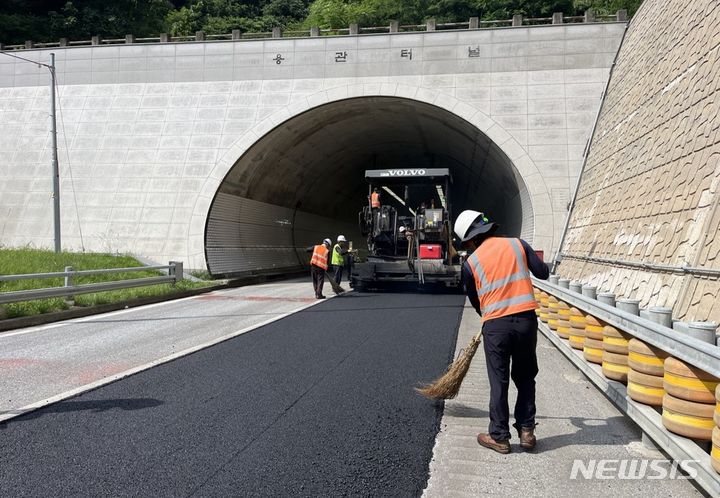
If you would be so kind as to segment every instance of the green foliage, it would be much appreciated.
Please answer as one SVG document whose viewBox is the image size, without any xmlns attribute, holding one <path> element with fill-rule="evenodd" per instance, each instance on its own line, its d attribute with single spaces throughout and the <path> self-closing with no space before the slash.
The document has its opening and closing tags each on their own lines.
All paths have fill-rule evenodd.
<svg viewBox="0 0 720 498">
<path fill-rule="evenodd" d="M 87 39 L 94 35 L 100 35 L 107 38 L 120 38 L 127 34 L 138 34 L 163 31 L 165 24 L 165 17 L 174 7 L 166 0 L 116 0 L 109 2 L 102 0 L 76 0 L 65 3 L 58 11 L 48 11 L 50 35 L 56 39 L 62 37 L 74 39 Z"/>
<path fill-rule="evenodd" d="M 121 256 L 106 254 L 87 254 L 64 252 L 57 254 L 51 251 L 30 248 L 20 249 L 0 249 L 0 275 L 60 272 L 70 265 L 75 270 L 136 267 L 143 266 L 137 260 L 129 256 Z M 192 282 L 184 280 L 174 286 L 167 284 L 80 295 L 76 296 L 75 305 L 86 306 L 124 301 L 135 298 L 168 294 L 176 291 L 212 285 L 212 282 Z M 37 314 L 67 309 L 68 305 L 63 298 L 56 298 L 14 303 L 3 305 L 8 318 Z M 36 279 L 6 282 L 0 282 L 0 292 L 7 292 L 60 286 L 64 285 L 64 278 Z M 85 276 L 74 279 L 76 284 L 84 284 L 158 276 L 161 272 L 153 271 L 134 271 L 111 274 Z"/>
<path fill-rule="evenodd" d="M 573 5 L 576 10 L 581 11 L 585 11 L 591 8 L 594 9 L 597 14 L 606 15 L 610 15 L 615 14 L 618 10 L 625 9 L 628 11 L 628 15 L 631 16 L 635 14 L 643 0 L 574 0 Z"/>
<path fill-rule="evenodd" d="M 470 17 L 477 16 L 487 20 L 510 19 L 515 13 L 529 17 L 548 17 L 554 12 L 562 12 L 568 15 L 578 15 L 591 8 L 599 14 L 613 14 L 624 7 L 632 16 L 643 0 L 314 0 L 167 0 L 2 0 L 0 7 L 0 41 L 7 44 L 18 44 L 30 39 L 38 41 L 56 40 L 61 37 L 78 40 L 100 35 L 106 38 L 121 38 L 126 34 L 134 34 L 139 37 L 157 36 L 160 32 L 168 32 L 174 36 L 191 35 L 201 30 L 209 34 L 230 33 L 234 28 L 244 32 L 266 32 L 276 26 L 290 28 L 315 26 L 337 29 L 356 22 L 362 26 L 385 26 L 393 19 L 403 24 L 418 24 L 431 17 L 441 22 L 465 21 Z"/>
<path fill-rule="evenodd" d="M 191 35 L 201 30 L 208 34 L 223 34 L 228 33 L 237 28 L 242 32 L 262 32 L 269 31 L 276 26 L 283 27 L 303 19 L 307 13 L 307 3 L 303 0 L 266 0 L 245 2 L 232 0 L 190 0 L 186 5 L 169 13 L 166 19 L 169 32 L 172 36 Z"/>
</svg>

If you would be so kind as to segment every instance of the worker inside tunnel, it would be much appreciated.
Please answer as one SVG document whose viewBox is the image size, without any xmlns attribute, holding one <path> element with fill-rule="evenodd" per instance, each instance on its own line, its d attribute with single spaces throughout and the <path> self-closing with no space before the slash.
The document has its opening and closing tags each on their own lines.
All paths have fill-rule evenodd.
<svg viewBox="0 0 720 498">
<path fill-rule="evenodd" d="M 431 203 L 443 204 L 446 196 L 452 199 L 451 220 L 465 208 L 481 211 L 500 224 L 502 235 L 520 236 L 532 243 L 533 219 L 529 193 L 517 170 L 498 145 L 473 125 L 451 112 L 431 104 L 398 97 L 362 97 L 335 101 L 309 110 L 282 123 L 259 139 L 238 159 L 221 183 L 210 208 L 205 233 L 205 248 L 209 271 L 215 276 L 234 276 L 251 273 L 280 273 L 307 266 L 306 247 L 343 233 L 361 251 L 367 246 L 359 226 L 359 213 L 368 203 L 368 184 L 365 178 L 365 170 L 392 169 L 410 170 L 448 168 L 452 179 L 446 192 L 441 188 L 429 188 L 423 202 L 429 207 Z M 400 210 L 419 206 L 402 206 L 402 194 L 383 190 L 383 202 L 395 205 Z"/>
</svg>

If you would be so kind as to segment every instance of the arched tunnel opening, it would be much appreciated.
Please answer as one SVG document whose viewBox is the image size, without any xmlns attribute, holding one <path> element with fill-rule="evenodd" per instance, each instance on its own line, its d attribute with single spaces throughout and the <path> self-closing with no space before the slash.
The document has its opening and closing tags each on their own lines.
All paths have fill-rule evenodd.
<svg viewBox="0 0 720 498">
<path fill-rule="evenodd" d="M 358 213 L 367 202 L 368 187 L 363 174 L 368 169 L 400 169 L 449 168 L 451 175 L 452 220 L 464 209 L 477 209 L 501 224 L 501 234 L 523 237 L 532 243 L 533 219 L 529 193 L 514 165 L 497 145 L 473 125 L 453 113 L 434 105 L 399 97 L 362 97 L 342 100 L 319 106 L 287 120 L 262 137 L 239 158 L 221 183 L 209 211 L 205 235 L 205 247 L 208 269 L 213 275 L 227 277 L 247 274 L 280 273 L 300 269 L 308 265 L 309 257 L 305 249 L 327 237 L 333 239 L 343 233 L 360 251 L 367 246 L 358 228 Z M 387 194 L 384 202 L 396 202 Z"/>
</svg>

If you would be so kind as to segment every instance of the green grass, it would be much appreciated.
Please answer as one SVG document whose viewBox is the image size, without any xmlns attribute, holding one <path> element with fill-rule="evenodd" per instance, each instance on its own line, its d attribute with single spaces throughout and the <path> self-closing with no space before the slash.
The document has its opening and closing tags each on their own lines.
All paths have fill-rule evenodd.
<svg viewBox="0 0 720 498">
<path fill-rule="evenodd" d="M 0 248 L 0 275 L 60 272 L 64 271 L 66 266 L 70 266 L 75 270 L 82 270 L 136 267 L 143 266 L 140 262 L 129 256 L 94 253 L 79 253 L 63 252 L 57 254 L 51 251 L 30 248 L 16 249 Z M 211 281 L 195 282 L 184 280 L 174 286 L 170 284 L 165 284 L 80 295 L 75 296 L 75 306 L 89 306 L 120 302 L 135 298 L 162 295 L 184 290 L 206 287 L 216 283 Z M 33 315 L 68 309 L 69 307 L 64 298 L 54 298 L 6 304 L 0 307 L 0 318 L 3 314 L 7 318 Z M 134 271 L 103 275 L 95 275 L 75 278 L 75 285 L 158 276 L 163 273 L 156 271 Z M 65 284 L 62 277 L 52 279 L 37 279 L 6 282 L 0 282 L 0 292 L 4 292 L 61 286 Z"/>
</svg>

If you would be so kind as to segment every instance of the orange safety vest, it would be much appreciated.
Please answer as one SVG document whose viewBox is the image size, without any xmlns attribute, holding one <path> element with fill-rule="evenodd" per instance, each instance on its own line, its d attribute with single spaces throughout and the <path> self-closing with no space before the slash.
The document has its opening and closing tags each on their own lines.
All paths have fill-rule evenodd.
<svg viewBox="0 0 720 498">
<path fill-rule="evenodd" d="M 312 257 L 310 263 L 315 266 L 319 267 L 324 270 L 328 270 L 328 257 L 329 249 L 323 244 L 314 246 Z"/>
<path fill-rule="evenodd" d="M 375 192 L 374 191 L 371 195 L 371 207 L 374 208 L 379 208 L 381 207 L 380 198 L 380 194 Z"/>
<path fill-rule="evenodd" d="M 476 251 L 469 257 L 467 261 L 474 278 L 482 315 L 484 321 L 539 308 L 535 299 L 525 252 L 519 239 L 499 237 L 490 237 L 484 241 Z"/>
</svg>

